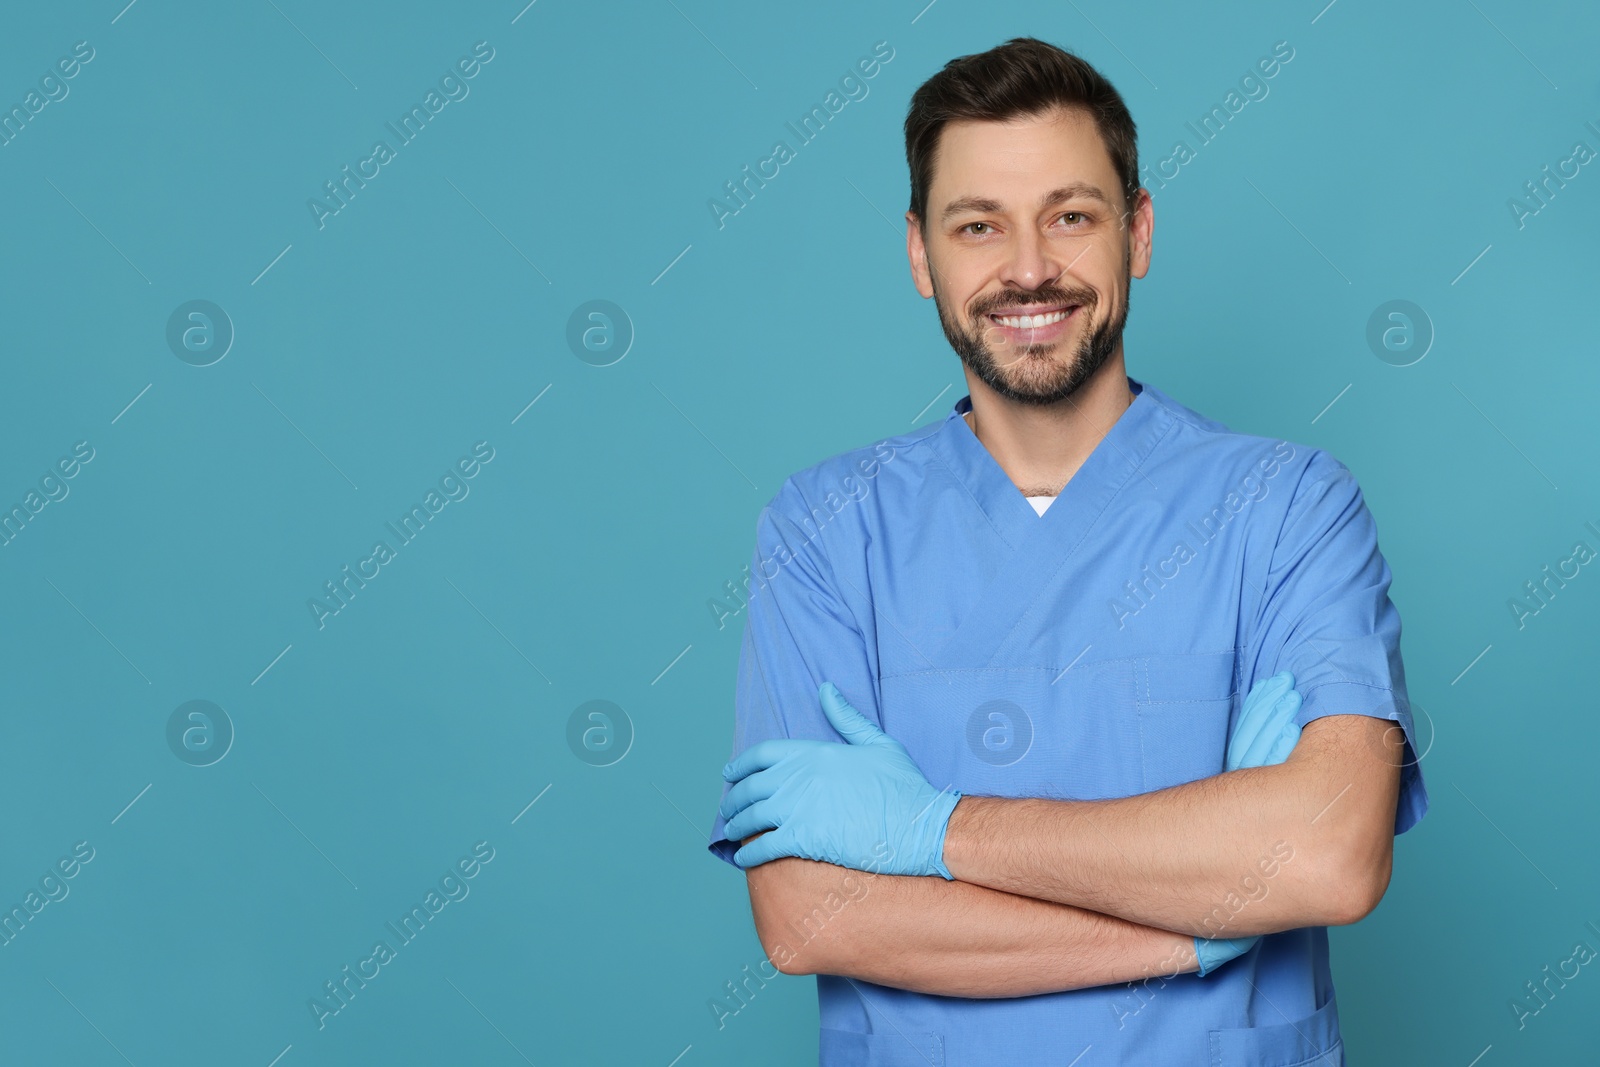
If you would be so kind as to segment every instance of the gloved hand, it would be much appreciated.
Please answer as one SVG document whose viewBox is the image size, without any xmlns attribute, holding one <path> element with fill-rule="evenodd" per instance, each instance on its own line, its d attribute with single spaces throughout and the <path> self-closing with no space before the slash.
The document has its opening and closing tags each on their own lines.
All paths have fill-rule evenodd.
<svg viewBox="0 0 1600 1067">
<path fill-rule="evenodd" d="M 1292 721 L 1301 706 L 1301 696 L 1294 688 L 1292 672 L 1284 671 L 1269 678 L 1258 681 L 1247 696 L 1229 741 L 1225 762 L 1225 770 L 1274 765 L 1284 762 L 1297 743 L 1302 729 Z"/>
<path fill-rule="evenodd" d="M 1285 671 L 1258 682 L 1247 696 L 1230 739 L 1225 759 L 1225 770 L 1274 765 L 1284 762 L 1298 741 L 1302 729 L 1292 721 L 1301 706 L 1301 696 L 1293 687 L 1293 674 Z M 1194 938 L 1201 976 L 1206 976 L 1224 963 L 1250 950 L 1259 939 L 1260 935 L 1246 938 L 1224 939 Z"/>
<path fill-rule="evenodd" d="M 733 858 L 740 867 L 749 868 L 783 856 L 798 856 L 877 873 L 953 877 L 941 860 L 948 821 L 961 793 L 935 790 L 903 747 L 850 705 L 831 683 L 824 682 L 819 691 L 825 715 L 848 743 L 787 739 L 762 740 L 733 759 L 723 770 L 724 779 L 736 783 L 721 803 L 726 839 L 736 841 L 763 830 L 769 831 L 739 849 Z"/>
</svg>

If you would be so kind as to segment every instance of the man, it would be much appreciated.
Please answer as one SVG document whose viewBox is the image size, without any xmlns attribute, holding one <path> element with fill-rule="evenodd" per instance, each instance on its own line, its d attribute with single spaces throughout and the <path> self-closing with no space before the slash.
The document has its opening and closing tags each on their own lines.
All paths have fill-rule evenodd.
<svg viewBox="0 0 1600 1067">
<path fill-rule="evenodd" d="M 1393 840 L 1427 810 L 1399 648 L 1400 626 L 1374 524 L 1351 472 L 1323 450 L 1233 432 L 1126 374 L 1122 338 L 1132 277 L 1147 273 L 1154 225 L 1149 192 L 1138 186 L 1135 127 L 1117 91 L 1080 58 L 1023 37 L 950 63 L 914 94 L 905 127 L 912 186 L 906 246 L 917 291 L 933 300 L 971 391 L 940 421 L 794 474 L 761 513 L 737 692 L 737 737 L 710 849 L 745 869 L 758 935 L 784 973 L 818 975 L 822 1064 L 1054 1064 L 1284 1065 L 1344 1063 L 1325 927 L 1356 922 L 1376 906 L 1390 881 Z"/>
</svg>

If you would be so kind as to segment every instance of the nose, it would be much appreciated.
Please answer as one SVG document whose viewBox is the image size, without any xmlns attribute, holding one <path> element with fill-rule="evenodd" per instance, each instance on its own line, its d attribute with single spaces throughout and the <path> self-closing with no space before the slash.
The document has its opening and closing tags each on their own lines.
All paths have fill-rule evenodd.
<svg viewBox="0 0 1600 1067">
<path fill-rule="evenodd" d="M 1021 290 L 1033 290 L 1057 282 L 1066 265 L 1056 261 L 1051 249 L 1040 234 L 1028 227 L 1018 228 L 1008 248 L 1008 256 L 1004 264 L 1000 280 L 1008 285 Z"/>
</svg>

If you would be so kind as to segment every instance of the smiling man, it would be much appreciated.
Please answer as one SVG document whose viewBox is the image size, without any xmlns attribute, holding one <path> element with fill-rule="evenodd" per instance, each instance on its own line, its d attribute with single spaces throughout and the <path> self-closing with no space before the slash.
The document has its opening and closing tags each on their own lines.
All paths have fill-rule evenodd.
<svg viewBox="0 0 1600 1067">
<path fill-rule="evenodd" d="M 1120 1064 L 1273 1066 L 1344 1062 L 1325 927 L 1358 921 L 1376 906 L 1391 880 L 1393 840 L 1427 811 L 1399 648 L 1400 626 L 1374 524 L 1350 470 L 1323 450 L 1233 431 L 1127 374 L 1122 338 L 1132 280 L 1150 269 L 1154 220 L 1149 192 L 1138 186 L 1135 127 L 1117 91 L 1081 59 L 1032 38 L 954 60 L 915 92 L 904 128 L 912 188 L 906 244 L 914 285 L 935 304 L 970 391 L 936 423 L 827 460 L 788 479 L 759 517 L 755 560 L 778 565 L 749 601 L 736 697 L 736 738 L 709 847 L 746 871 L 757 934 L 780 971 L 818 976 L 822 1065 Z M 877 493 L 852 509 L 833 508 L 834 486 L 875 477 Z"/>
</svg>

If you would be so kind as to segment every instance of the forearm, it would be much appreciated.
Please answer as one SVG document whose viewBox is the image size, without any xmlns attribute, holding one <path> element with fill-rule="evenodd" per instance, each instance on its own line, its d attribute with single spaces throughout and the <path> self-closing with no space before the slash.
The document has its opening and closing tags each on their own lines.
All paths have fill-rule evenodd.
<svg viewBox="0 0 1600 1067">
<path fill-rule="evenodd" d="M 1192 938 L 1091 911 L 942 878 L 872 874 L 790 856 L 747 871 L 756 928 L 773 964 L 787 974 L 836 974 L 923 993 L 976 998 L 1012 997 L 1163 977 L 1198 970 Z"/>
<path fill-rule="evenodd" d="M 1308 926 L 1353 922 L 1362 914 L 1370 880 L 1364 867 L 1354 863 L 1354 844 L 1371 831 L 1344 818 L 1337 807 L 1320 817 L 1341 794 L 1341 786 L 1309 761 L 1292 759 L 1281 765 L 1240 770 L 1146 794 L 1111 800 L 1088 801 L 963 797 L 950 817 L 943 860 L 956 879 L 993 889 L 1100 912 L 1140 924 L 1207 937 L 1238 937 Z M 1228 927 L 1218 930 L 1219 907 Z M 1237 907 L 1248 886 L 1247 907 Z"/>
</svg>

